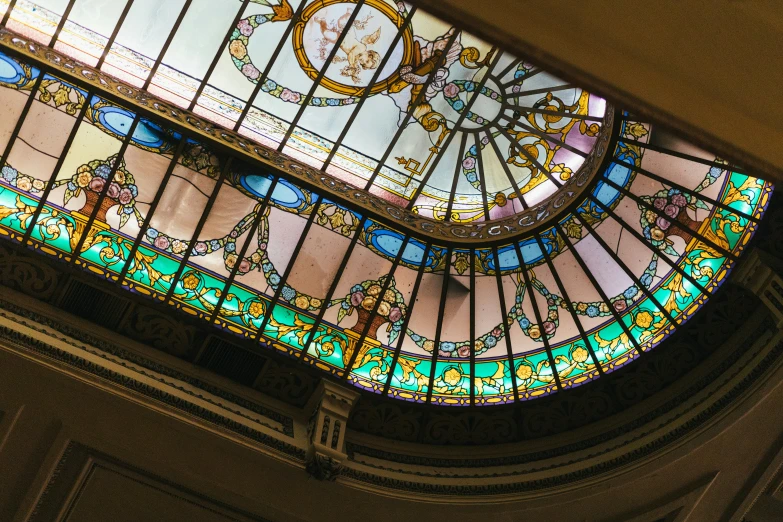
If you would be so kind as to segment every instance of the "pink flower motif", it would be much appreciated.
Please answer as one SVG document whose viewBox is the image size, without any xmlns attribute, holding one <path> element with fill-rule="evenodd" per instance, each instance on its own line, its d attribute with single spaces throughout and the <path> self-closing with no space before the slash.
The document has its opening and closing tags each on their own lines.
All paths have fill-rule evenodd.
<svg viewBox="0 0 783 522">
<path fill-rule="evenodd" d="M 195 244 L 194 249 L 196 253 L 202 254 L 206 253 L 206 252 L 208 248 L 206 243 L 200 241 Z"/>
<path fill-rule="evenodd" d="M 499 339 L 503 333 L 501 329 L 499 328 L 495 328 L 491 333 L 494 338 Z"/>
<path fill-rule="evenodd" d="M 458 350 L 458 353 L 459 357 L 469 357 L 470 353 L 470 346 L 468 345 L 463 345 L 465 346 L 461 346 Z"/>
<path fill-rule="evenodd" d="M 627 307 L 625 300 L 621 299 L 616 301 L 615 301 L 613 305 L 616 311 L 619 312 L 623 312 Z"/>
<path fill-rule="evenodd" d="M 521 85 L 516 85 L 512 87 L 512 91 L 513 93 L 517 93 L 521 91 Z"/>
<path fill-rule="evenodd" d="M 466 170 L 472 170 L 475 166 L 476 162 L 475 158 L 471 157 L 467 157 L 462 163 L 463 168 Z"/>
<path fill-rule="evenodd" d="M 675 205 L 667 205 L 664 209 L 664 213 L 670 217 L 672 218 L 676 218 L 681 208 Z"/>
<path fill-rule="evenodd" d="M 266 243 L 262 243 L 259 245 L 259 249 L 263 251 L 267 249 L 267 245 Z"/>
<path fill-rule="evenodd" d="M 687 206 L 688 202 L 685 196 L 681 194 L 675 194 L 672 198 L 672 203 L 677 206 L 682 208 L 683 207 Z"/>
<path fill-rule="evenodd" d="M 109 187 L 107 192 L 107 196 L 112 199 L 116 199 L 119 195 L 120 191 L 120 187 L 117 183 L 113 182 L 109 184 Z"/>
<path fill-rule="evenodd" d="M 162 250 L 166 250 L 169 247 L 170 243 L 168 238 L 164 236 L 159 235 L 155 240 L 153 245 Z"/>
<path fill-rule="evenodd" d="M 252 80 L 256 80 L 260 75 L 259 70 L 252 64 L 249 63 L 242 66 L 241 71 L 246 77 Z"/>
<path fill-rule="evenodd" d="M 456 96 L 459 92 L 459 88 L 453 83 L 450 83 L 445 86 L 443 90 L 444 94 L 447 98 L 452 98 Z"/>
<path fill-rule="evenodd" d="M 449 352 L 447 352 L 439 349 L 438 352 L 439 356 L 442 357 L 450 357 L 453 355 Z"/>
<path fill-rule="evenodd" d="M 250 261 L 246 259 L 243 259 L 240 263 L 239 268 L 240 269 L 238 269 L 240 273 L 244 274 L 250 271 L 251 265 Z"/>
<path fill-rule="evenodd" d="M 89 183 L 89 189 L 95 192 L 100 193 L 103 189 L 105 185 L 105 181 L 103 178 L 95 176 Z"/>
<path fill-rule="evenodd" d="M 483 145 L 487 145 L 489 142 L 489 138 L 485 136 L 486 137 L 482 138 L 481 142 Z"/>
<path fill-rule="evenodd" d="M 354 98 L 349 98 L 351 97 L 343 99 L 343 104 L 346 105 L 350 105 L 354 103 Z"/>
<path fill-rule="evenodd" d="M 390 322 L 394 323 L 398 321 L 402 318 L 402 313 L 399 307 L 394 307 L 390 310 L 389 314 L 389 318 L 388 316 Z"/>
<path fill-rule="evenodd" d="M 127 188 L 123 188 L 120 192 L 118 198 L 119 202 L 123 205 L 127 205 L 128 204 L 132 201 L 133 197 L 132 192 Z"/>
<path fill-rule="evenodd" d="M 654 202 L 653 203 L 654 207 L 660 210 L 664 209 L 667 203 L 666 199 L 664 198 L 655 198 Z"/>
<path fill-rule="evenodd" d="M 243 19 L 236 25 L 242 35 L 248 37 L 252 35 L 254 28 L 250 24 L 247 19 Z"/>
<path fill-rule="evenodd" d="M 668 229 L 671 224 L 670 221 L 669 221 L 662 217 L 658 217 L 656 221 L 656 225 L 662 230 L 664 231 Z"/>
<path fill-rule="evenodd" d="M 553 333 L 556 329 L 556 327 L 554 323 L 550 321 L 544 321 L 542 327 L 543 325 L 544 332 L 548 335 Z"/>
<path fill-rule="evenodd" d="M 492 92 L 492 95 L 491 93 L 490 98 L 494 100 L 498 98 L 498 93 L 496 92 Z"/>
<path fill-rule="evenodd" d="M 352 305 L 356 307 L 360 306 L 364 298 L 364 296 L 363 292 L 359 291 L 352 294 L 350 300 Z"/>
<path fill-rule="evenodd" d="M 280 99 L 287 102 L 294 103 L 298 103 L 300 99 L 300 94 L 292 91 L 286 88 L 284 88 L 280 95 Z"/>
</svg>

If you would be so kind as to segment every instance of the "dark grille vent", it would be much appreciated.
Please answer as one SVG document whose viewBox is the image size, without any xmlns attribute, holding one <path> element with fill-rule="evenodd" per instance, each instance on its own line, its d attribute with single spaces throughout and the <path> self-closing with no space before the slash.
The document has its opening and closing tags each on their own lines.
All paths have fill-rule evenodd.
<svg viewBox="0 0 783 522">
<path fill-rule="evenodd" d="M 207 340 L 202 355 L 199 359 L 198 365 L 211 370 L 221 375 L 246 385 L 252 386 L 257 376 L 266 363 L 267 359 L 257 354 L 249 352 L 232 343 L 210 336 Z"/>
<path fill-rule="evenodd" d="M 66 311 L 112 330 L 116 330 L 129 304 L 127 300 L 120 298 L 77 280 L 71 279 L 67 284 L 65 291 L 60 301 L 60 307 Z"/>
</svg>

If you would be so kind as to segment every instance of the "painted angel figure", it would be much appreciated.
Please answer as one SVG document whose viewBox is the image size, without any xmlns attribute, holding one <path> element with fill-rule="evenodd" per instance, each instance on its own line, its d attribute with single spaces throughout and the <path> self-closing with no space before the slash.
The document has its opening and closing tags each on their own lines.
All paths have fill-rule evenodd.
<svg viewBox="0 0 783 522">
<path fill-rule="evenodd" d="M 418 120 L 431 111 L 430 100 L 443 90 L 447 82 L 450 68 L 460 58 L 463 48 L 461 41 L 461 34 L 457 34 L 451 46 L 447 49 L 448 42 L 454 35 L 455 28 L 451 28 L 447 33 L 431 42 L 419 36 L 414 37 L 413 63 L 402 67 L 399 72 L 400 79 L 391 86 L 386 94 L 394 100 L 400 110 L 400 122 L 404 119 L 405 115 L 420 93 L 432 73 L 433 78 L 420 102 L 414 110 L 414 117 Z M 445 52 L 445 58 L 440 60 Z"/>
<path fill-rule="evenodd" d="M 369 48 L 379 40 L 381 33 L 380 25 L 374 32 L 359 37 L 357 30 L 364 30 L 373 15 L 367 15 L 363 20 L 355 20 L 342 42 L 339 48 L 346 56 L 335 56 L 334 62 L 347 62 L 346 66 L 341 69 L 340 74 L 346 77 L 350 77 L 354 83 L 358 84 L 362 81 L 359 76 L 362 70 L 376 69 L 380 65 L 381 58 L 378 52 Z M 323 17 L 314 17 L 313 21 L 319 25 L 322 36 L 319 50 L 321 59 L 326 60 L 327 44 L 335 44 L 343 31 L 352 11 L 348 9 L 336 22 L 328 23 Z"/>
</svg>

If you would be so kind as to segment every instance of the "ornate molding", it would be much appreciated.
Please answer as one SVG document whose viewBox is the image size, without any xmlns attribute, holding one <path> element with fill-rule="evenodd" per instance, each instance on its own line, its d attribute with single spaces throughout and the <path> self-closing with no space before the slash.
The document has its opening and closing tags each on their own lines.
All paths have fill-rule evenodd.
<svg viewBox="0 0 783 522">
<path fill-rule="evenodd" d="M 567 209 L 581 202 L 580 196 L 590 187 L 610 147 L 615 125 L 614 109 L 609 105 L 596 145 L 585 159 L 583 164 L 561 189 L 540 204 L 509 218 L 475 223 L 459 224 L 425 218 L 363 190 L 354 187 L 324 172 L 312 168 L 207 120 L 195 114 L 156 97 L 147 92 L 118 80 L 93 67 L 83 64 L 60 52 L 32 41 L 5 28 L 0 28 L 0 48 L 21 56 L 27 61 L 50 69 L 56 74 L 83 87 L 97 92 L 100 96 L 130 108 L 147 117 L 165 121 L 167 125 L 198 139 L 204 140 L 234 154 L 320 192 L 334 200 L 372 215 L 380 221 L 422 239 L 474 247 L 512 241 L 530 235 Z"/>
</svg>

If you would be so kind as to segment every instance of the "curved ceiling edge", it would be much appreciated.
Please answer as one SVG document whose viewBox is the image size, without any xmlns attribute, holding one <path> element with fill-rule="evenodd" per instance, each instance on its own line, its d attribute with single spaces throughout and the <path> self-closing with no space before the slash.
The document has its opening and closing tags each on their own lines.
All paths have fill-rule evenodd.
<svg viewBox="0 0 783 522">
<path fill-rule="evenodd" d="M 5 28 L 0 28 L 0 47 L 21 54 L 32 62 L 52 68 L 83 88 L 97 87 L 106 99 L 128 106 L 156 119 L 162 119 L 186 136 L 207 138 L 210 143 L 258 163 L 281 175 L 315 190 L 325 192 L 330 198 L 361 211 L 367 211 L 376 219 L 424 241 L 431 241 L 436 244 L 470 247 L 486 247 L 520 239 L 535 233 L 565 211 L 580 204 L 582 195 L 590 188 L 612 146 L 611 140 L 617 124 L 614 107 L 607 104 L 604 120 L 595 145 L 575 174 L 557 192 L 533 207 L 507 218 L 471 223 L 456 223 L 434 220 L 397 206 L 365 190 L 354 187 L 325 172 L 314 169 L 276 151 L 163 100 L 148 92 L 120 81 L 95 68 L 85 65 L 58 51 L 42 45 Z"/>
</svg>

